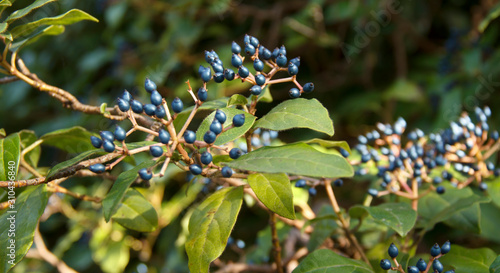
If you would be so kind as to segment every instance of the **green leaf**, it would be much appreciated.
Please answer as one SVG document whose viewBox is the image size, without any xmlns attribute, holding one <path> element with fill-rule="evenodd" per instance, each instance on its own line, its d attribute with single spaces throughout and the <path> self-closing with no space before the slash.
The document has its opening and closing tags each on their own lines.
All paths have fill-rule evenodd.
<svg viewBox="0 0 500 273">
<path fill-rule="evenodd" d="M 351 153 L 350 147 L 349 146 L 346 141 L 332 141 L 321 139 L 316 138 L 306 141 L 302 141 L 303 143 L 310 144 L 317 144 L 323 147 L 328 148 L 342 148 L 350 153 Z"/>
<path fill-rule="evenodd" d="M 91 143 L 90 138 L 93 134 L 92 134 L 82 127 L 76 126 L 71 128 L 63 129 L 48 133 L 40 137 L 41 140 L 43 140 L 43 144 L 51 146 L 56 147 L 69 153 L 82 153 L 82 152 L 94 149 Z"/>
<path fill-rule="evenodd" d="M 55 17 L 51 17 L 43 18 L 42 19 L 15 27 L 11 32 L 14 38 L 21 36 L 26 36 L 30 34 L 39 27 L 45 25 L 68 25 L 76 23 L 83 20 L 88 20 L 98 22 L 96 18 L 83 11 L 77 9 L 73 9 L 63 14 Z"/>
<path fill-rule="evenodd" d="M 297 268 L 296 268 L 291 272 L 296 273 L 303 273 L 307 272 L 326 273 L 370 273 L 374 271 L 365 263 L 361 261 L 350 259 L 342 256 L 328 249 L 319 249 L 307 255 L 305 259 L 301 261 Z"/>
<path fill-rule="evenodd" d="M 235 105 L 246 105 L 249 103 L 247 98 L 244 96 L 240 94 L 235 94 L 231 96 L 227 103 L 227 107 Z"/>
<path fill-rule="evenodd" d="M 4 128 L 1 128 L 0 131 L 0 138 L 4 138 L 6 136 L 6 132 Z"/>
<path fill-rule="evenodd" d="M 293 194 L 290 182 L 287 175 L 283 173 L 269 174 L 256 173 L 248 176 L 248 183 L 259 199 L 265 206 L 275 213 L 286 218 L 295 219 L 295 215 L 293 201 Z"/>
<path fill-rule="evenodd" d="M 34 131 L 28 130 L 23 130 L 19 132 L 21 143 L 21 148 L 24 150 L 38 140 L 37 136 L 35 135 Z M 25 159 L 27 163 L 31 166 L 36 168 L 37 167 L 41 152 L 41 147 L 38 145 L 25 155 Z"/>
<path fill-rule="evenodd" d="M 320 209 L 315 218 L 307 221 L 307 224 L 309 224 L 313 227 L 313 231 L 310 235 L 310 238 L 307 244 L 308 250 L 312 252 L 314 250 L 324 243 L 325 240 L 329 237 L 337 230 L 338 226 L 336 222 L 337 218 L 333 209 L 330 205 L 323 205 Z"/>
<path fill-rule="evenodd" d="M 270 87 L 268 86 L 266 86 L 262 91 L 260 95 L 257 97 L 257 101 L 260 102 L 270 103 L 273 102 L 273 98 L 270 91 Z M 250 98 L 252 97 L 251 95 Z"/>
<path fill-rule="evenodd" d="M 245 114 L 245 123 L 240 127 L 235 127 L 228 130 L 218 135 L 214 145 L 221 145 L 234 140 L 238 138 L 247 132 L 251 128 L 255 121 L 256 117 L 245 112 L 244 111 L 232 108 L 223 108 L 219 110 L 221 110 L 226 114 L 227 118 L 224 124 L 224 128 L 228 127 L 232 125 L 232 118 L 236 115 L 241 114 Z M 217 111 L 213 111 L 212 113 L 205 118 L 199 127 L 196 133 L 197 139 L 198 140 L 202 141 L 204 134 L 208 131 L 211 124 L 214 119 L 215 113 Z"/>
<path fill-rule="evenodd" d="M 156 211 L 150 202 L 140 193 L 136 189 L 130 188 L 126 192 L 122 202 L 119 206 L 117 211 L 112 218 L 115 221 L 124 227 L 133 230 L 141 232 L 153 232 L 158 226 L 158 216 Z"/>
<path fill-rule="evenodd" d="M 0 16 L 6 8 L 11 6 L 12 4 L 10 0 L 0 0 Z M 14 1 L 16 0 L 12 0 Z"/>
<path fill-rule="evenodd" d="M 223 108 L 227 106 L 227 101 L 228 103 L 229 98 L 225 97 L 220 99 L 215 100 L 211 100 L 203 103 L 198 109 L 198 113 L 205 112 L 206 110 L 210 110 Z M 180 130 L 187 120 L 191 112 L 194 107 L 192 106 L 185 109 L 180 113 L 177 116 L 173 123 L 177 131 L 181 131 Z"/>
<path fill-rule="evenodd" d="M 196 273 L 209 272 L 209 266 L 211 262 L 221 255 L 226 246 L 228 238 L 235 223 L 242 204 L 243 196 L 243 187 L 229 187 L 218 190 L 207 198 L 196 208 L 191 217 L 189 223 L 189 235 L 185 245 L 187 254 L 189 258 L 188 266 L 191 273 Z"/>
<path fill-rule="evenodd" d="M 93 149 L 95 150 L 90 150 L 82 153 L 77 156 L 72 158 L 72 159 L 62 162 L 51 168 L 48 174 L 47 173 L 47 178 L 51 177 L 52 176 L 58 172 L 62 170 L 72 166 L 95 155 L 102 155 L 106 153 L 101 149 Z"/>
<path fill-rule="evenodd" d="M 500 207 L 500 178 L 496 178 L 495 180 L 488 183 L 488 193 L 491 198 L 493 203 Z"/>
<path fill-rule="evenodd" d="M 239 158 L 228 163 L 229 166 L 238 169 L 253 171 L 257 172 L 276 173 L 282 172 L 315 177 L 327 177 L 331 178 L 342 177 L 349 177 L 353 176 L 353 170 L 351 165 L 342 156 L 334 154 L 327 154 L 320 152 L 306 144 L 301 143 L 270 147 L 263 147 L 244 155 Z"/>
<path fill-rule="evenodd" d="M 2 33 L 6 31 L 8 27 L 8 24 L 6 23 L 0 23 L 0 33 Z"/>
<path fill-rule="evenodd" d="M 490 273 L 489 268 L 497 256 L 493 250 L 487 248 L 471 249 L 464 248 L 458 245 L 452 244 L 450 252 L 439 259 L 444 266 L 450 266 L 458 272 Z"/>
<path fill-rule="evenodd" d="M 490 266 L 489 271 L 491 273 L 500 273 L 500 255 L 496 257 L 496 258 Z"/>
<path fill-rule="evenodd" d="M 396 81 L 389 89 L 384 92 L 383 97 L 386 100 L 393 100 L 409 102 L 415 102 L 420 101 L 424 98 L 422 93 L 417 85 L 413 82 L 404 79 L 400 79 Z"/>
<path fill-rule="evenodd" d="M 31 4 L 23 9 L 17 10 L 10 14 L 5 21 L 5 22 L 10 23 L 29 14 L 30 12 L 47 4 L 55 1 L 57 0 L 36 0 Z"/>
<path fill-rule="evenodd" d="M 65 32 L 65 27 L 61 25 L 52 25 L 45 28 L 38 32 L 34 33 L 26 38 L 20 41 L 11 44 L 10 50 L 13 52 L 17 52 L 18 51 L 23 47 L 32 43 L 33 43 L 43 36 L 56 36 L 61 34 Z"/>
<path fill-rule="evenodd" d="M 12 41 L 13 39 L 12 34 L 9 32 L 3 32 L 5 33 L 1 33 L 0 36 L 1 37 L 2 37 L 7 40 Z"/>
<path fill-rule="evenodd" d="M 369 207 L 358 205 L 353 207 L 349 210 L 349 214 L 351 217 L 369 215 L 375 219 L 378 222 L 396 231 L 399 235 L 404 237 L 414 226 L 416 222 L 417 217 L 417 213 L 411 208 L 409 204 L 405 203 L 387 203 L 377 206 Z"/>
<path fill-rule="evenodd" d="M 314 99 L 309 100 L 301 98 L 290 100 L 286 100 L 275 107 L 267 114 L 255 122 L 254 128 L 262 128 L 280 131 L 295 128 L 307 128 L 328 134 L 328 135 L 332 136 L 334 133 L 333 123 L 329 116 L 328 111 L 318 100 Z"/>
<path fill-rule="evenodd" d="M 488 14 L 480 23 L 478 27 L 478 29 L 481 33 L 485 31 L 485 30 L 491 22 L 492 21 L 496 19 L 496 18 L 500 16 L 500 3 L 498 3 L 492 8 L 491 8 Z"/>
<path fill-rule="evenodd" d="M 135 181 L 138 176 L 138 171 L 143 168 L 147 168 L 153 166 L 156 161 L 152 160 L 148 160 L 127 171 L 121 173 L 117 178 L 109 192 L 104 199 L 102 203 L 103 207 L 103 211 L 106 222 L 108 222 L 115 213 L 125 194 L 130 185 Z"/>
<path fill-rule="evenodd" d="M 20 138 L 18 133 L 14 133 L 0 140 L 0 181 L 11 181 L 17 176 L 18 172 L 19 164 L 20 160 L 21 146 Z"/>
<path fill-rule="evenodd" d="M 3 250 L 0 256 L 1 272 L 7 272 L 16 264 L 21 261 L 30 248 L 33 242 L 34 233 L 40 217 L 43 213 L 47 204 L 50 194 L 46 189 L 46 185 L 28 186 L 22 193 L 18 195 L 13 208 L 9 208 L 9 210 L 4 212 L 0 217 L 0 246 Z M 16 222 L 14 230 L 10 227 L 12 221 Z M 10 241 L 15 239 L 15 243 Z M 12 253 L 12 256 L 6 255 Z"/>
</svg>

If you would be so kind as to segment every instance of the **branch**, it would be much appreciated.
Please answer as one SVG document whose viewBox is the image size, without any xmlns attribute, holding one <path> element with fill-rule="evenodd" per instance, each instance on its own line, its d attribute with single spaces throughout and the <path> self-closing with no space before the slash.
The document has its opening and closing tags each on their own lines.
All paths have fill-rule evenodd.
<svg viewBox="0 0 500 273">
<path fill-rule="evenodd" d="M 78 272 L 74 270 L 48 250 L 46 246 L 39 230 L 39 226 L 37 225 L 34 236 L 34 242 L 37 248 L 33 248 L 29 251 L 34 250 L 36 250 L 39 257 L 58 269 L 59 272 L 66 273 L 76 273 Z"/>
</svg>

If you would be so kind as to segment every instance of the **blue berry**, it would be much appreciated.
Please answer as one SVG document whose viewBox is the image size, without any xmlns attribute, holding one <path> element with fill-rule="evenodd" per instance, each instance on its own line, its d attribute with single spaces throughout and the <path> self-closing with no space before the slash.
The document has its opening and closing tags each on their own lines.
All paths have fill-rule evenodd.
<svg viewBox="0 0 500 273">
<path fill-rule="evenodd" d="M 145 104 L 143 107 L 144 112 L 148 115 L 151 116 L 155 115 L 156 107 L 155 105 L 151 104 Z"/>
<path fill-rule="evenodd" d="M 231 58 L 231 64 L 236 68 L 238 68 L 243 65 L 241 64 L 243 63 L 241 57 L 239 55 L 235 54 L 233 54 Z"/>
<path fill-rule="evenodd" d="M 256 37 L 250 36 L 250 44 L 257 48 L 259 45 L 260 44 L 258 39 Z"/>
<path fill-rule="evenodd" d="M 233 175 L 233 171 L 230 167 L 226 166 L 222 168 L 221 171 L 222 176 L 228 178 L 232 176 Z"/>
<path fill-rule="evenodd" d="M 183 108 L 183 103 L 181 99 L 177 97 L 172 101 L 171 105 L 172 109 L 175 113 L 179 113 L 182 112 Z"/>
<path fill-rule="evenodd" d="M 387 259 L 382 259 L 380 262 L 380 266 L 383 270 L 387 270 L 391 269 L 391 262 Z"/>
<path fill-rule="evenodd" d="M 276 59 L 276 64 L 280 67 L 285 67 L 287 64 L 287 59 L 285 55 L 283 54 L 279 54 L 277 58 Z"/>
<path fill-rule="evenodd" d="M 112 133 L 109 131 L 102 131 L 99 133 L 102 139 L 103 140 L 114 141 L 114 137 L 113 133 Z"/>
<path fill-rule="evenodd" d="M 486 191 L 488 189 L 488 185 L 484 182 L 481 182 L 479 185 L 479 189 L 482 191 Z"/>
<path fill-rule="evenodd" d="M 308 191 L 309 195 L 314 196 L 317 194 L 317 190 L 314 188 L 309 188 Z"/>
<path fill-rule="evenodd" d="M 155 110 L 155 114 L 157 118 L 164 118 L 166 116 L 166 112 L 164 107 L 162 106 L 164 105 L 160 105 L 158 106 L 157 106 Z"/>
<path fill-rule="evenodd" d="M 201 72 L 199 69 L 200 76 L 202 79 L 202 81 L 206 82 L 210 81 L 211 77 L 211 72 L 210 68 L 206 68 L 202 66 L 199 67 L 202 67 Z"/>
<path fill-rule="evenodd" d="M 436 187 L 436 192 L 439 194 L 444 194 L 445 192 L 445 188 L 443 186 L 440 186 Z"/>
<path fill-rule="evenodd" d="M 451 270 L 446 271 L 443 273 L 455 273 L 455 270 L 453 269 Z"/>
<path fill-rule="evenodd" d="M 442 177 L 447 180 L 451 180 L 453 178 L 452 174 L 445 170 L 445 171 L 442 172 Z"/>
<path fill-rule="evenodd" d="M 240 149 L 236 148 L 232 148 L 229 153 L 230 158 L 235 159 L 239 158 L 242 154 L 243 153 Z"/>
<path fill-rule="evenodd" d="M 209 128 L 209 130 L 216 134 L 217 135 L 221 133 L 223 128 L 222 129 L 222 124 L 216 119 L 214 119 Z"/>
<path fill-rule="evenodd" d="M 491 133 L 491 137 L 494 141 L 498 141 L 499 137 L 499 133 L 498 131 L 494 131 Z"/>
<path fill-rule="evenodd" d="M 249 71 L 246 67 L 242 66 L 240 66 L 238 70 L 238 74 L 241 78 L 245 79 L 244 78 L 248 77 L 250 72 Z"/>
<path fill-rule="evenodd" d="M 150 99 L 152 104 L 156 106 L 160 105 L 162 102 L 162 97 L 158 91 L 154 90 L 151 93 Z"/>
<path fill-rule="evenodd" d="M 284 45 L 282 45 L 279 50 L 279 53 L 285 55 L 286 57 L 287 51 L 286 53 L 286 49 Z"/>
<path fill-rule="evenodd" d="M 191 164 L 189 167 L 190 172 L 194 175 L 197 175 L 201 174 L 202 170 L 202 167 L 198 164 Z"/>
<path fill-rule="evenodd" d="M 214 73 L 223 73 L 224 69 L 222 65 L 218 63 L 212 63 L 212 67 L 214 71 Z"/>
<path fill-rule="evenodd" d="M 196 139 L 196 135 L 193 131 L 189 130 L 186 130 L 184 134 L 184 138 L 185 142 L 190 144 L 194 143 Z"/>
<path fill-rule="evenodd" d="M 205 61 L 208 63 L 210 63 L 214 61 L 216 57 L 212 54 L 212 52 L 205 50 Z"/>
<path fill-rule="evenodd" d="M 146 78 L 145 83 L 145 88 L 147 92 L 151 93 L 152 91 L 157 89 L 157 85 L 152 81 L 148 78 Z"/>
<path fill-rule="evenodd" d="M 241 52 L 241 48 L 237 43 L 233 41 L 232 44 L 231 51 L 236 54 L 239 54 Z"/>
<path fill-rule="evenodd" d="M 120 97 L 123 100 L 127 102 L 128 102 L 133 99 L 132 98 L 132 97 L 130 93 L 126 90 L 124 90 L 124 91 Z"/>
<path fill-rule="evenodd" d="M 227 117 L 225 113 L 222 110 L 218 109 L 215 114 L 215 119 L 217 119 L 222 125 L 226 121 Z"/>
<path fill-rule="evenodd" d="M 234 127 L 238 127 L 242 126 L 245 122 L 245 114 L 238 114 L 233 117 L 233 125 Z"/>
<path fill-rule="evenodd" d="M 392 242 L 388 249 L 388 253 L 391 258 L 393 258 L 397 257 L 399 252 L 397 246 L 393 243 Z"/>
<path fill-rule="evenodd" d="M 306 186 L 307 184 L 306 180 L 302 179 L 300 179 L 296 181 L 295 186 L 295 187 L 302 188 Z"/>
<path fill-rule="evenodd" d="M 259 57 L 260 57 L 265 60 L 269 60 L 272 56 L 272 54 L 270 50 L 266 48 L 262 48 L 262 50 L 259 49 Z"/>
<path fill-rule="evenodd" d="M 441 247 L 441 254 L 447 254 L 451 249 L 451 245 L 449 241 L 446 241 Z"/>
<path fill-rule="evenodd" d="M 223 72 L 217 72 L 215 73 L 213 78 L 216 83 L 222 83 L 224 80 L 225 79 L 224 74 Z"/>
<path fill-rule="evenodd" d="M 314 89 L 314 84 L 311 82 L 304 84 L 303 89 L 303 90 L 305 93 L 309 93 L 313 91 Z"/>
<path fill-rule="evenodd" d="M 115 146 L 113 142 L 106 139 L 103 142 L 103 148 L 106 152 L 110 153 L 114 151 L 115 150 Z"/>
<path fill-rule="evenodd" d="M 213 132 L 209 130 L 209 131 L 206 132 L 203 139 L 204 139 L 204 140 L 207 144 L 211 144 L 215 142 L 217 135 Z"/>
<path fill-rule="evenodd" d="M 291 88 L 289 91 L 289 96 L 292 98 L 299 98 L 301 94 L 299 90 L 300 89 L 295 88 Z"/>
<path fill-rule="evenodd" d="M 369 189 L 368 190 L 368 194 L 374 197 L 377 197 L 378 193 L 378 190 L 371 188 Z"/>
<path fill-rule="evenodd" d="M 434 259 L 432 266 L 433 270 L 438 272 L 441 273 L 444 269 L 444 268 L 441 262 L 437 259 L 435 261 Z"/>
<path fill-rule="evenodd" d="M 99 163 L 92 165 L 88 167 L 90 171 L 94 172 L 95 173 L 102 173 L 104 172 L 106 168 L 103 164 Z"/>
<path fill-rule="evenodd" d="M 204 152 L 200 155 L 200 159 L 201 163 L 205 164 L 206 165 L 210 164 L 212 161 L 213 157 L 212 157 L 211 153 L 210 153 L 206 151 Z"/>
<path fill-rule="evenodd" d="M 341 179 L 336 179 L 334 182 L 334 186 L 339 187 L 343 186 L 343 180 Z"/>
<path fill-rule="evenodd" d="M 142 103 L 136 100 L 131 100 L 130 105 L 133 112 L 139 114 L 143 112 L 143 107 Z"/>
<path fill-rule="evenodd" d="M 273 50 L 272 54 L 272 58 L 276 59 L 278 57 L 279 53 L 279 48 L 277 47 Z"/>
<path fill-rule="evenodd" d="M 247 55 L 251 55 L 250 56 L 255 54 L 256 50 L 256 48 L 251 44 L 246 44 L 245 47 L 245 52 Z"/>
<path fill-rule="evenodd" d="M 436 244 L 438 243 L 434 244 L 430 251 L 431 256 L 434 257 L 435 257 L 441 254 L 441 250 L 438 244 Z"/>
<path fill-rule="evenodd" d="M 114 133 L 114 137 L 117 141 L 121 141 L 125 140 L 126 136 L 126 131 L 121 127 L 117 125 L 116 126 Z"/>
<path fill-rule="evenodd" d="M 342 148 L 339 148 L 339 151 L 342 156 L 346 158 L 350 155 L 348 151 Z"/>
<path fill-rule="evenodd" d="M 266 80 L 265 76 L 261 74 L 259 74 L 255 76 L 255 81 L 257 85 L 261 86 L 265 84 Z"/>
<path fill-rule="evenodd" d="M 228 81 L 232 81 L 235 77 L 235 72 L 231 69 L 228 68 L 224 70 L 224 76 Z"/>
<path fill-rule="evenodd" d="M 410 266 L 408 267 L 407 268 L 407 273 L 417 273 L 421 272 L 419 270 L 416 266 Z"/>
<path fill-rule="evenodd" d="M 206 89 L 202 87 L 201 86 L 198 90 L 197 95 L 198 95 L 198 99 L 201 101 L 206 101 L 208 97 L 208 93 Z"/>
<path fill-rule="evenodd" d="M 253 65 L 253 66 L 255 70 L 260 72 L 261 71 L 264 69 L 264 64 L 261 60 L 257 59 L 255 59 Z"/>
<path fill-rule="evenodd" d="M 168 144 L 170 140 L 170 134 L 168 133 L 169 132 L 163 129 L 160 129 L 158 133 L 159 134 L 159 138 L 160 142 L 164 144 Z"/>
<path fill-rule="evenodd" d="M 290 62 L 288 65 L 288 70 L 287 70 L 289 75 L 293 76 L 298 74 L 298 67 L 294 64 Z"/>
<path fill-rule="evenodd" d="M 291 58 L 290 63 L 292 63 L 298 67 L 300 66 L 300 57 L 297 57 L 292 59 Z"/>
<path fill-rule="evenodd" d="M 163 149 L 159 146 L 150 146 L 150 152 L 153 157 L 160 157 L 163 153 Z"/>
<path fill-rule="evenodd" d="M 125 99 L 118 98 L 118 105 L 119 109 L 123 112 L 127 112 L 130 108 L 130 104 L 128 100 L 123 100 Z"/>
<path fill-rule="evenodd" d="M 427 263 L 421 258 L 417 261 L 416 266 L 419 270 L 420 271 L 425 271 L 427 267 Z"/>
<path fill-rule="evenodd" d="M 434 177 L 433 179 L 433 183 L 436 184 L 438 184 L 442 182 L 442 178 L 440 177 Z"/>
<path fill-rule="evenodd" d="M 100 148 L 102 145 L 102 141 L 99 137 L 93 136 L 90 137 L 91 143 L 95 148 Z"/>
<path fill-rule="evenodd" d="M 251 94 L 256 96 L 260 95 L 260 94 L 262 90 L 260 86 L 259 85 L 255 85 L 251 87 L 250 90 Z"/>
<path fill-rule="evenodd" d="M 138 170 L 138 173 L 141 179 L 146 180 L 146 181 L 151 179 L 152 177 L 152 173 L 145 168 Z"/>
</svg>

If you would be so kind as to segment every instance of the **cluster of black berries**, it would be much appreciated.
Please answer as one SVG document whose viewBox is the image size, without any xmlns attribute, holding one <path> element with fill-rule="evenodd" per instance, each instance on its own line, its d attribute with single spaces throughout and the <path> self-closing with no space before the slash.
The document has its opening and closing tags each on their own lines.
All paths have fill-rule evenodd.
<svg viewBox="0 0 500 273">
<path fill-rule="evenodd" d="M 355 145 L 355 149 L 360 155 L 360 159 L 356 161 L 352 160 L 351 164 L 360 166 L 356 171 L 356 175 L 366 175 L 371 167 L 376 166 L 382 192 L 372 187 L 368 192 L 371 196 L 380 196 L 391 193 L 412 199 L 418 198 L 417 190 L 424 182 L 432 184 L 430 188 L 441 194 L 445 192 L 445 188 L 439 184 L 444 180 L 450 181 L 452 185 L 461 189 L 476 180 L 481 190 L 487 190 L 487 184 L 483 181 L 492 175 L 498 176 L 500 172 L 488 159 L 500 146 L 498 131 L 490 131 L 487 121 L 491 114 L 490 108 L 475 108 L 476 122 L 475 124 L 466 112 L 462 115 L 457 122 L 451 122 L 449 127 L 440 133 L 425 135 L 422 130 L 416 129 L 404 135 L 407 123 L 403 118 L 399 118 L 393 125 L 377 123 L 377 129 L 358 137 L 359 144 Z M 350 156 L 345 150 L 341 150 L 341 155 Z"/>
<path fill-rule="evenodd" d="M 430 251 L 431 257 L 428 265 L 421 257 L 417 262 L 415 266 L 407 266 L 407 273 L 413 273 L 426 272 L 430 269 L 430 265 L 432 265 L 433 272 L 437 272 L 439 273 L 443 272 L 444 268 L 442 264 L 439 260 L 439 258 L 448 253 L 451 249 L 451 245 L 449 241 L 447 241 L 440 247 L 437 243 L 432 247 Z M 384 270 L 397 270 L 403 272 L 401 266 L 396 259 L 399 253 L 397 246 L 393 242 L 388 249 L 388 254 L 391 258 L 395 265 L 394 267 L 389 259 L 382 259 L 380 262 L 380 267 Z M 451 273 L 456 272 L 452 269 L 443 273 Z"/>
</svg>

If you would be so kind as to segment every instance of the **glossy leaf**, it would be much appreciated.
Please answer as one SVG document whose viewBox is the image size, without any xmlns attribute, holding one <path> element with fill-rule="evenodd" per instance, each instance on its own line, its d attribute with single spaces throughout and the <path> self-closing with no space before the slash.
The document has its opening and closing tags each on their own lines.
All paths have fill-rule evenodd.
<svg viewBox="0 0 500 273">
<path fill-rule="evenodd" d="M 221 110 L 226 114 L 227 118 L 224 124 L 224 129 L 232 125 L 232 118 L 236 115 L 241 114 L 245 114 L 245 123 L 240 127 L 235 127 L 228 130 L 218 135 L 214 145 L 221 145 L 234 140 L 238 138 L 247 132 L 251 128 L 255 121 L 255 116 L 251 115 L 244 111 L 232 108 L 223 108 L 219 110 Z M 203 120 L 196 133 L 197 140 L 203 140 L 204 134 L 208 131 L 211 124 L 214 119 L 215 111 L 214 111 Z"/>
<path fill-rule="evenodd" d="M 452 268 L 457 272 L 489 273 L 490 266 L 494 261 L 497 256 L 494 251 L 488 248 L 469 249 L 462 247 L 458 245 L 452 244 L 450 252 L 444 256 L 439 259 L 446 268 L 447 265 Z"/>
<path fill-rule="evenodd" d="M 94 149 L 90 141 L 90 136 L 94 135 L 92 134 L 82 127 L 78 126 L 59 130 L 52 132 L 48 133 L 40 137 L 41 140 L 43 140 L 43 144 L 51 146 L 56 147 L 69 153 L 82 153 L 82 152 Z"/>
<path fill-rule="evenodd" d="M 95 155 L 101 155 L 106 153 L 101 149 L 96 149 L 94 150 L 90 150 L 82 153 L 74 157 L 69 160 L 62 162 L 58 164 L 51 169 L 47 175 L 47 177 L 50 177 L 56 173 L 62 170 L 72 166 L 84 160 L 89 159 Z"/>
<path fill-rule="evenodd" d="M 72 9 L 64 14 L 54 17 L 49 17 L 43 18 L 39 20 L 18 26 L 12 29 L 11 33 L 14 38 L 21 36 L 25 36 L 29 35 L 39 27 L 45 25 L 67 25 L 71 24 L 76 23 L 83 20 L 88 20 L 98 22 L 96 18 L 83 11 L 76 9 Z"/>
<path fill-rule="evenodd" d="M 17 176 L 19 167 L 21 148 L 21 143 L 20 138 L 18 133 L 14 133 L 0 140 L 0 181 L 10 181 L 9 177 Z M 14 175 L 10 174 L 14 173 Z"/>
<path fill-rule="evenodd" d="M 40 38 L 44 36 L 56 36 L 61 34 L 65 32 L 65 27 L 61 25 L 52 25 L 45 28 L 38 32 L 34 33 L 26 38 L 22 40 L 12 43 L 10 50 L 14 52 L 18 51 L 23 47 L 30 44 L 35 42 Z"/>
<path fill-rule="evenodd" d="M 286 100 L 275 107 L 267 114 L 256 121 L 254 128 L 261 128 L 280 131 L 295 128 L 307 128 L 328 134 L 328 135 L 332 136 L 334 133 L 333 123 L 329 116 L 328 111 L 318 100 L 314 99 L 306 100 L 308 99 L 299 98 L 298 99 Z"/>
<path fill-rule="evenodd" d="M 350 259 L 340 255 L 328 249 L 319 249 L 307 255 L 305 259 L 301 261 L 297 268 L 296 268 L 291 272 L 296 273 L 305 273 L 307 272 L 322 273 L 370 273 L 374 271 L 368 265 L 361 261 L 357 260 Z"/>
<path fill-rule="evenodd" d="M 298 143 L 281 146 L 271 147 L 263 147 L 244 155 L 237 159 L 227 164 L 234 168 L 258 172 L 277 173 L 282 172 L 317 177 L 351 177 L 353 174 L 352 166 L 342 156 L 334 154 L 328 154 L 322 153 L 304 143 Z"/>
<path fill-rule="evenodd" d="M 129 188 L 125 194 L 121 203 L 118 207 L 117 212 L 113 215 L 112 219 L 124 227 L 133 230 L 141 232 L 153 232 L 158 226 L 158 216 L 156 211 L 150 202 L 140 193 L 135 189 Z"/>
<path fill-rule="evenodd" d="M 138 176 L 138 171 L 143 168 L 147 168 L 153 166 L 155 162 L 154 160 L 149 160 L 143 162 L 135 167 L 127 171 L 121 173 L 117 178 L 109 192 L 106 196 L 102 202 L 103 207 L 103 211 L 106 222 L 108 222 L 115 213 L 119 205 L 124 197 L 126 192 L 130 186 L 136 179 Z"/>
<path fill-rule="evenodd" d="M 349 215 L 352 217 L 358 218 L 359 216 L 363 217 L 369 215 L 375 219 L 378 222 L 383 224 L 397 232 L 401 236 L 405 236 L 414 226 L 416 222 L 417 217 L 417 213 L 406 203 L 386 203 L 376 206 L 367 207 L 365 206 L 357 205 L 353 207 L 349 210 Z"/>
<path fill-rule="evenodd" d="M 196 208 L 191 217 L 189 223 L 189 235 L 185 246 L 189 261 L 188 265 L 191 273 L 208 273 L 210 263 L 222 254 L 241 207 L 243 196 L 243 187 L 229 187 L 218 190 L 208 197 Z"/>
<path fill-rule="evenodd" d="M 249 103 L 247 98 L 244 96 L 240 94 L 234 94 L 236 95 L 232 95 L 228 101 L 227 104 L 228 108 L 229 106 L 238 105 L 246 105 Z"/>
<path fill-rule="evenodd" d="M 2 33 L 6 31 L 8 27 L 8 24 L 6 23 L 0 23 L 0 33 Z"/>
<path fill-rule="evenodd" d="M 495 6 L 490 9 L 488 14 L 480 23 L 478 27 L 478 29 L 480 32 L 484 32 L 485 30 L 491 22 L 500 16 L 500 3 L 497 3 Z"/>
<path fill-rule="evenodd" d="M 24 150 L 38 140 L 38 139 L 34 132 L 29 130 L 23 130 L 19 132 L 21 143 L 21 148 Z M 38 145 L 25 155 L 25 159 L 28 164 L 36 168 L 37 167 L 41 152 L 41 147 Z"/>
<path fill-rule="evenodd" d="M 328 148 L 342 148 L 351 153 L 350 147 L 346 141 L 333 141 L 315 138 L 307 141 L 303 141 L 303 143 L 310 144 L 317 144 L 323 147 Z"/>
<path fill-rule="evenodd" d="M 500 255 L 496 257 L 496 258 L 490 266 L 489 271 L 491 273 L 500 273 Z"/>
<path fill-rule="evenodd" d="M 287 175 L 283 173 L 274 174 L 262 173 L 250 174 L 247 179 L 248 183 L 259 199 L 265 206 L 275 213 L 289 219 L 295 219 L 295 215 L 293 201 L 293 194 L 290 182 Z"/>
<path fill-rule="evenodd" d="M 50 194 L 47 190 L 45 185 L 27 187 L 22 193 L 17 196 L 14 206 L 3 213 L 0 217 L 0 245 L 3 255 L 0 255 L 0 262 L 1 268 L 0 272 L 7 272 L 24 257 L 30 248 L 33 242 L 34 233 L 40 217 L 43 213 L 47 204 Z M 10 249 L 14 249 L 12 256 L 6 255 L 11 253 Z M 11 228 L 11 223 L 15 223 L 15 228 Z M 12 243 L 10 240 L 16 240 Z"/>
<path fill-rule="evenodd" d="M 27 15 L 34 10 L 43 6 L 51 2 L 57 1 L 55 0 L 36 0 L 25 8 L 17 10 L 13 12 L 6 18 L 5 22 L 10 23 Z"/>
</svg>

